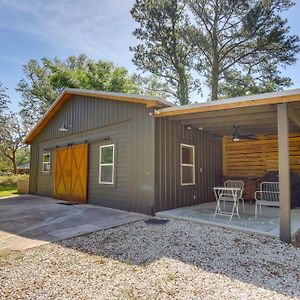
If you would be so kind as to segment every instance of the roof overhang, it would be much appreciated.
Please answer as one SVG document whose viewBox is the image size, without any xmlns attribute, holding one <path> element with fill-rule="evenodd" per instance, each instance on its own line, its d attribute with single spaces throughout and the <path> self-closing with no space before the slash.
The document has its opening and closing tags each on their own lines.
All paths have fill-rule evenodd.
<svg viewBox="0 0 300 300">
<path fill-rule="evenodd" d="M 218 136 L 231 135 L 234 129 L 233 125 L 240 125 L 240 131 L 244 134 L 273 134 L 277 132 L 277 104 L 284 103 L 288 103 L 290 122 L 290 132 L 299 132 L 300 128 L 300 89 L 293 89 L 293 90 L 242 97 L 214 101 L 181 106 L 182 107 L 175 107 L 163 108 L 156 111 L 155 117 L 160 118 L 165 118 L 171 121 L 176 121 L 189 128 L 193 128 L 207 131 Z"/>
<path fill-rule="evenodd" d="M 202 112 L 214 111 L 247 107 L 250 107 L 263 105 L 284 103 L 295 102 L 300 101 L 300 89 L 292 89 L 290 90 L 278 92 L 261 94 L 249 96 L 238 97 L 206 102 L 187 105 L 172 107 L 163 108 L 156 111 L 156 117 L 162 117 L 191 114 Z"/>
<path fill-rule="evenodd" d="M 24 143 L 28 144 L 32 142 L 33 140 L 42 130 L 60 109 L 67 100 L 73 95 L 86 96 L 104 100 L 111 100 L 132 103 L 144 104 L 147 108 L 156 108 L 156 109 L 173 106 L 174 105 L 157 97 L 132 94 L 120 93 L 100 91 L 87 90 L 79 89 L 65 89 L 47 111 L 44 115 L 39 121 L 33 128 L 25 138 Z"/>
</svg>

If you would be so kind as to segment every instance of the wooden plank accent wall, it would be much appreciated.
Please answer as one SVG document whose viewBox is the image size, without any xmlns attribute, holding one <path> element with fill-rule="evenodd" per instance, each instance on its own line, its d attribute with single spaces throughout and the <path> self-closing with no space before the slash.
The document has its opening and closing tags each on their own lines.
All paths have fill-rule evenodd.
<svg viewBox="0 0 300 300">
<path fill-rule="evenodd" d="M 237 142 L 233 142 L 231 137 L 227 136 L 223 138 L 223 176 L 228 177 L 261 177 L 269 171 L 278 170 L 278 144 L 277 135 L 263 135 L 257 136 L 258 140 L 250 140 Z M 300 134 L 290 134 L 289 140 L 290 142 L 290 169 L 300 175 Z"/>
</svg>

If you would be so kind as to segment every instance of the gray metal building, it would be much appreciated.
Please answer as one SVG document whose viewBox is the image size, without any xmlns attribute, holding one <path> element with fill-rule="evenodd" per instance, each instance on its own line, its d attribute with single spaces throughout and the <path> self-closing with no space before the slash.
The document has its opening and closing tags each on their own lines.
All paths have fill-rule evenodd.
<svg viewBox="0 0 300 300">
<path fill-rule="evenodd" d="M 155 111 L 160 108 L 173 106 L 171 104 L 154 97 L 149 97 L 116 93 L 101 92 L 73 89 L 69 89 L 64 91 L 26 138 L 25 142 L 31 144 L 30 193 L 110 207 L 149 214 L 165 209 L 189 205 L 212 200 L 211 186 L 217 183 L 221 174 L 221 142 L 212 138 L 210 134 L 194 129 L 188 129 L 180 124 L 165 120 L 155 118 Z M 180 178 L 180 144 L 193 145 L 196 150 L 193 159 L 194 167 L 190 169 L 189 173 L 194 173 L 194 183 L 190 185 L 181 185 Z M 110 152 L 113 156 L 113 160 L 100 161 L 101 152 L 103 157 Z M 86 145 L 86 150 L 78 149 L 80 145 Z M 210 176 L 202 176 L 209 170 Z M 101 176 L 106 177 L 107 182 L 101 180 Z"/>
<path fill-rule="evenodd" d="M 297 171 L 300 167 L 297 139 L 300 131 L 300 89 L 248 96 L 189 105 L 176 106 L 154 97 L 73 89 L 68 89 L 63 92 L 25 139 L 25 143 L 31 144 L 30 193 L 49 196 L 61 199 L 101 205 L 126 210 L 150 214 L 163 210 L 196 204 L 213 200 L 212 188 L 221 183 L 223 173 L 222 169 L 226 158 L 223 144 L 230 136 L 235 141 L 246 136 L 254 137 L 275 135 L 277 139 L 272 149 L 272 165 L 266 154 L 260 157 L 261 165 L 271 165 L 279 171 L 280 225 L 280 239 L 287 241 L 291 240 L 290 203 L 290 171 Z M 258 166 L 255 161 L 250 166 L 248 157 L 254 155 L 260 145 L 254 148 L 247 142 L 238 144 L 230 150 L 234 154 L 238 152 L 240 159 L 235 165 L 238 172 L 246 161 L 251 171 L 257 171 Z M 243 147 L 247 148 L 247 153 L 243 153 Z M 261 139 L 263 144 L 267 139 Z M 288 146 L 293 142 L 293 147 Z"/>
</svg>

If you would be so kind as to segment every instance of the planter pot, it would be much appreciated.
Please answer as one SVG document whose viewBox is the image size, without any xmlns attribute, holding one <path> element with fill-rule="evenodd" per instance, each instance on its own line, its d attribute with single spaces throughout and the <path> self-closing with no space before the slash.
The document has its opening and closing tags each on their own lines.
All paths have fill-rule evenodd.
<svg viewBox="0 0 300 300">
<path fill-rule="evenodd" d="M 17 190 L 19 194 L 27 194 L 29 191 L 29 179 L 18 179 L 17 184 Z"/>
</svg>

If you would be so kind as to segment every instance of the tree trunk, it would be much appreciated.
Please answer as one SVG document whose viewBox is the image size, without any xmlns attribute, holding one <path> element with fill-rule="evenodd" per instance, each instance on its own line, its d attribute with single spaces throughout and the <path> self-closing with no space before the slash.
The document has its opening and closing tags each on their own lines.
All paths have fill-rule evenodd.
<svg viewBox="0 0 300 300">
<path fill-rule="evenodd" d="M 219 64 L 219 60 L 218 43 L 219 43 L 218 39 L 218 35 L 219 29 L 218 30 L 219 10 L 219 4 L 218 0 L 215 2 L 214 9 L 214 16 L 213 23 L 214 21 L 212 36 L 212 52 L 213 56 L 211 80 L 211 100 L 213 101 L 218 99 L 218 95 L 219 91 L 218 92 L 219 82 L 219 72 L 220 72 L 219 68 L 220 68 Z"/>
<path fill-rule="evenodd" d="M 189 103 L 188 94 L 188 85 L 186 77 L 183 70 L 181 70 L 178 75 L 179 75 L 179 79 L 177 91 L 178 96 L 180 103 L 180 105 L 184 105 Z"/>
<path fill-rule="evenodd" d="M 185 105 L 189 103 L 188 98 L 186 91 L 185 83 L 181 82 L 178 85 L 178 95 L 180 103 L 180 105 Z"/>
<path fill-rule="evenodd" d="M 13 172 L 16 176 L 17 174 L 17 167 L 16 158 L 16 154 L 15 151 L 12 155 L 13 170 Z"/>
<path fill-rule="evenodd" d="M 214 65 L 212 69 L 211 82 L 211 100 L 213 101 L 218 99 L 218 95 L 219 91 L 218 89 L 219 85 L 219 68 L 218 63 L 214 62 Z"/>
</svg>

